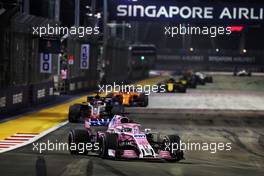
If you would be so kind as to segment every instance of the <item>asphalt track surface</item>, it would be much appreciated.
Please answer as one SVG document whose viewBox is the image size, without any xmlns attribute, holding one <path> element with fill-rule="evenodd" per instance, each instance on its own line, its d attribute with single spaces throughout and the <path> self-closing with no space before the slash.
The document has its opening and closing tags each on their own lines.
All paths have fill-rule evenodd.
<svg viewBox="0 0 264 176">
<path fill-rule="evenodd" d="M 24 175 L 29 176 L 34 175 L 38 176 L 55 175 L 72 175 L 118 176 L 141 175 L 155 175 L 159 176 L 164 175 L 173 176 L 171 175 L 185 176 L 189 175 L 202 176 L 208 175 L 221 176 L 237 176 L 248 175 L 253 176 L 255 175 L 260 176 L 264 176 L 264 124 L 263 113 L 258 116 L 252 115 L 243 115 L 243 112 L 236 112 L 236 116 L 229 116 L 228 113 L 220 117 L 214 113 L 207 114 L 204 112 L 201 114 L 193 112 L 188 115 L 174 112 L 165 114 L 164 112 L 156 113 L 140 113 L 140 108 L 130 109 L 130 118 L 142 124 L 142 128 L 150 128 L 154 131 L 158 131 L 168 134 L 179 134 L 183 141 L 200 142 L 217 142 L 232 143 L 232 147 L 231 151 L 218 151 L 213 154 L 212 151 L 186 151 L 185 154 L 186 159 L 176 163 L 170 163 L 163 161 L 123 160 L 102 159 L 92 153 L 87 156 L 76 156 L 70 155 L 68 151 L 46 151 L 41 154 L 33 150 L 33 145 L 31 144 L 25 147 L 6 153 L 0 155 L 0 176 L 11 176 Z M 83 124 L 67 124 L 67 125 L 37 141 L 38 143 L 42 142 L 47 143 L 47 141 L 60 142 L 67 142 L 68 132 L 74 128 L 82 128 Z"/>
<path fill-rule="evenodd" d="M 227 110 L 249 110 L 264 111 L 264 92 L 255 92 L 232 90 L 226 91 L 228 90 L 204 90 L 200 89 L 188 89 L 186 93 L 154 93 L 150 94 L 149 99 L 149 104 L 147 108 L 154 109 L 152 108 L 158 109 L 156 108 L 167 109 L 194 109 Z M 205 87 L 210 87 L 206 85 Z"/>
</svg>

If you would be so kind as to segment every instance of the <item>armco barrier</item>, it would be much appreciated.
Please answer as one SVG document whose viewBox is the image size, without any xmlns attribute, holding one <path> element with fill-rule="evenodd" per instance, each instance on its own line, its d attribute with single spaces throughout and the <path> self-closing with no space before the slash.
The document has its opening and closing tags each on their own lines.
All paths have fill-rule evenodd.
<svg viewBox="0 0 264 176">
<path fill-rule="evenodd" d="M 30 86 L 30 90 L 31 96 L 30 95 L 31 104 L 35 105 L 43 103 L 48 102 L 54 99 L 54 86 L 53 82 L 46 82 L 42 83 L 34 84 Z"/>
<path fill-rule="evenodd" d="M 24 108 L 29 106 L 29 90 L 28 86 L 19 86 L 15 87 L 3 90 L 0 91 L 0 108 L 1 114 L 4 114 L 8 112 L 12 112 L 16 110 Z"/>
<path fill-rule="evenodd" d="M 8 98 L 7 91 L 1 90 L 0 91 L 0 114 L 8 112 L 7 111 L 7 102 Z"/>
<path fill-rule="evenodd" d="M 6 89 L 4 89 L 0 90 L 0 115 L 10 113 L 14 113 L 18 110 L 43 103 L 45 103 L 51 101 L 56 97 L 54 97 L 53 86 L 53 82 L 43 82 L 45 83 L 32 84 L 34 85 L 26 86 L 18 86 Z"/>
<path fill-rule="evenodd" d="M 68 80 L 67 81 L 67 91 L 68 89 L 67 93 L 70 94 L 79 93 L 83 91 L 84 91 L 88 92 L 86 91 L 96 90 L 98 81 L 97 79 L 88 79 L 85 77 L 75 77 L 77 78 L 72 78 Z"/>
</svg>

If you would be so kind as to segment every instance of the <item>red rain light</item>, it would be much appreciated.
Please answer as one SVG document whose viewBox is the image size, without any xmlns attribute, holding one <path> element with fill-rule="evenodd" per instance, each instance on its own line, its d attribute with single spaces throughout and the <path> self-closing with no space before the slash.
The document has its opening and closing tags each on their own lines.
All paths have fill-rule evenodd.
<svg viewBox="0 0 264 176">
<path fill-rule="evenodd" d="M 233 32 L 240 32 L 245 28 L 242 26 L 230 26 L 230 31 Z"/>
</svg>

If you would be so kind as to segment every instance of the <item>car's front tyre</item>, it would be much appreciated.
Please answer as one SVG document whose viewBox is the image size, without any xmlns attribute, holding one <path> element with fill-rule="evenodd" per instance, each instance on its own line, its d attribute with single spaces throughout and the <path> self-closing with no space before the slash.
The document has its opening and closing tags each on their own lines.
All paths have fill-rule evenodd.
<svg viewBox="0 0 264 176">
<path fill-rule="evenodd" d="M 108 150 L 110 149 L 116 151 L 116 150 L 118 146 L 118 140 L 116 134 L 111 134 L 107 133 L 104 135 L 99 137 L 99 148 L 100 148 L 99 152 L 99 156 L 103 158 L 105 158 L 109 157 L 109 155 Z"/>
<path fill-rule="evenodd" d="M 182 156 L 184 155 L 182 150 L 180 148 L 180 142 L 181 140 L 179 136 L 177 135 L 169 135 L 167 136 L 166 136 L 163 142 L 163 144 L 164 150 L 168 150 L 169 151 L 172 158 L 173 159 L 167 159 L 167 161 L 179 161 L 185 158 Z M 172 147 L 176 146 L 179 148 L 174 148 Z M 169 146 L 171 147 L 168 147 Z"/>
<path fill-rule="evenodd" d="M 71 106 L 70 106 L 69 110 L 68 117 L 69 122 L 73 123 L 77 123 L 79 121 L 81 114 L 81 105 L 79 104 L 75 104 Z"/>
<path fill-rule="evenodd" d="M 90 135 L 87 130 L 71 130 L 69 134 L 68 139 L 69 150 L 72 155 L 87 155 L 88 151 L 85 146 L 89 143 L 91 139 Z"/>
</svg>

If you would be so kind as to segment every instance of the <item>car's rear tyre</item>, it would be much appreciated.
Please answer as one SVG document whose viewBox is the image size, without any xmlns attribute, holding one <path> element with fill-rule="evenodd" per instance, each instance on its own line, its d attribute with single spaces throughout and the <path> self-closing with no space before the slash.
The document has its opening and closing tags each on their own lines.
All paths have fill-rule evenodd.
<svg viewBox="0 0 264 176">
<path fill-rule="evenodd" d="M 190 77 L 189 79 L 185 79 L 188 80 L 188 86 L 191 88 L 196 88 L 197 86 L 197 78 L 194 76 Z"/>
<path fill-rule="evenodd" d="M 181 140 L 179 136 L 177 135 L 169 135 L 167 136 L 166 136 L 163 142 L 164 151 L 165 150 L 169 150 L 169 151 L 171 155 L 172 159 L 168 159 L 167 161 L 179 161 L 185 158 L 183 156 L 183 151 L 180 150 L 180 142 Z M 176 146 L 179 147 L 175 149 L 175 147 L 172 151 L 172 146 Z M 166 144 L 164 143 L 170 144 L 170 145 L 169 149 Z"/>
<path fill-rule="evenodd" d="M 76 123 L 80 120 L 81 112 L 81 105 L 79 104 L 75 104 L 71 106 L 70 106 L 68 115 L 68 119 L 70 123 Z"/>
<path fill-rule="evenodd" d="M 181 85 L 177 88 L 177 92 L 182 93 L 186 93 L 187 89 L 186 86 L 182 85 Z"/>
<path fill-rule="evenodd" d="M 88 151 L 85 146 L 86 146 L 86 144 L 90 142 L 91 138 L 89 132 L 85 130 L 71 130 L 69 134 L 68 140 L 69 148 L 70 153 L 74 155 L 87 155 Z"/>
<path fill-rule="evenodd" d="M 144 94 L 140 94 L 140 98 L 139 96 L 141 104 L 139 104 L 143 107 L 147 107 L 148 105 L 148 96 Z"/>
<path fill-rule="evenodd" d="M 199 81 L 200 85 L 205 85 L 206 83 L 204 79 L 202 79 Z"/>
<path fill-rule="evenodd" d="M 213 83 L 213 77 L 212 76 L 208 76 L 206 77 L 205 78 L 205 82 L 209 83 Z"/>
</svg>

